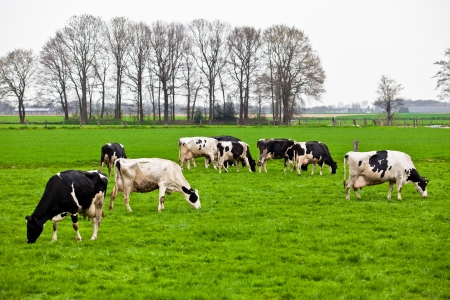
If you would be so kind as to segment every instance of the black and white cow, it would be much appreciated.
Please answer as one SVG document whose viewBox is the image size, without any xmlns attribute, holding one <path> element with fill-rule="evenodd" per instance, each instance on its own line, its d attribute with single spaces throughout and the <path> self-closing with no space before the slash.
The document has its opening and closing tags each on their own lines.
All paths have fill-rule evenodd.
<svg viewBox="0 0 450 300">
<path fill-rule="evenodd" d="M 345 155 L 344 162 L 344 185 L 346 188 L 346 199 L 350 201 L 350 190 L 352 187 L 358 199 L 360 196 L 357 189 L 361 189 L 365 186 L 375 185 L 380 184 L 385 182 L 389 182 L 387 199 L 391 200 L 391 194 L 394 183 L 397 185 L 398 199 L 401 200 L 401 191 L 403 186 L 408 183 L 413 183 L 419 194 L 424 198 L 428 196 L 427 189 L 427 185 L 429 181 L 425 178 L 420 176 L 415 167 L 409 155 L 403 152 L 387 150 L 381 151 L 359 152 L 349 152 Z M 348 164 L 349 170 L 349 178 L 346 183 L 346 164 Z"/>
<path fill-rule="evenodd" d="M 261 139 L 257 141 L 257 146 L 259 150 L 260 156 L 258 163 L 259 168 L 259 172 L 261 172 L 261 166 L 263 166 L 265 172 L 267 172 L 266 165 L 266 161 L 270 159 L 284 159 L 284 172 L 286 172 L 286 167 L 289 161 L 290 169 L 293 172 L 293 161 L 295 157 L 295 152 L 293 151 L 293 147 L 296 142 L 291 139 Z"/>
<path fill-rule="evenodd" d="M 315 170 L 316 164 L 319 164 L 320 168 L 320 175 L 322 175 L 322 170 L 323 164 L 329 165 L 330 173 L 332 174 L 336 174 L 337 167 L 337 163 L 333 160 L 328 148 L 324 143 L 313 141 L 308 142 L 297 142 L 294 147 L 296 157 L 295 159 L 297 167 L 298 174 L 300 174 L 302 170 L 307 171 L 308 164 L 312 164 L 312 170 L 311 175 L 313 175 Z"/>
<path fill-rule="evenodd" d="M 236 142 L 241 141 L 240 139 L 232 136 L 226 135 L 222 135 L 220 136 L 215 136 L 211 137 L 213 138 L 219 141 L 217 142 L 228 141 L 234 141 Z M 232 161 L 226 161 L 225 160 L 224 165 L 226 169 L 228 166 L 228 164 L 232 164 L 234 162 Z M 245 162 L 242 162 L 242 163 L 245 168 Z"/>
<path fill-rule="evenodd" d="M 255 172 L 256 161 L 252 158 L 248 144 L 241 141 L 223 141 L 218 143 L 217 148 L 218 146 L 218 155 L 219 169 L 219 173 L 221 173 L 222 166 L 226 170 L 224 171 L 228 172 L 227 165 L 226 167 L 225 162 L 236 162 L 237 170 L 239 173 L 239 162 L 244 162 L 248 168 L 250 172 Z"/>
<path fill-rule="evenodd" d="M 190 161 L 198 157 L 208 157 L 205 160 L 205 168 L 208 168 L 211 160 L 215 169 L 217 168 L 215 162 L 215 157 L 217 154 L 217 145 L 218 141 L 216 139 L 207 137 L 186 137 L 184 138 L 180 138 L 178 142 L 179 148 L 179 160 L 181 168 L 183 168 L 184 163 L 187 163 L 187 168 L 190 169 L 189 161 Z M 195 166 L 195 160 L 194 163 Z"/>
<path fill-rule="evenodd" d="M 111 171 L 111 167 L 114 162 L 117 158 L 127 158 L 123 145 L 118 143 L 107 143 L 102 147 L 101 151 L 100 168 L 100 172 L 102 172 L 103 167 L 104 163 L 106 163 L 108 167 L 108 176 L 110 176 Z"/>
<path fill-rule="evenodd" d="M 182 193 L 188 203 L 196 209 L 200 209 L 201 207 L 199 195 L 197 190 L 192 189 L 190 185 L 185 178 L 179 165 L 169 160 L 158 158 L 142 158 L 138 159 L 118 159 L 115 163 L 115 185 L 111 194 L 109 210 L 113 210 L 114 201 L 119 191 L 122 192 L 124 201 L 128 211 L 132 212 L 129 202 L 129 197 L 132 192 L 146 193 L 158 189 L 159 193 L 159 202 L 158 211 L 161 212 L 164 208 L 165 194 L 170 194 L 173 192 L 178 192 Z"/>
<path fill-rule="evenodd" d="M 46 221 L 51 219 L 53 222 L 53 233 L 52 242 L 57 240 L 57 230 L 58 222 L 68 215 L 72 217 L 73 227 L 76 232 L 76 240 L 82 241 L 78 228 L 78 215 L 92 219 L 93 229 L 93 234 L 91 240 L 95 240 L 98 235 L 98 230 L 103 217 L 103 210 L 104 198 L 107 188 L 108 178 L 97 171 L 92 171 L 88 172 L 73 170 L 69 170 L 57 174 L 51 177 L 47 183 L 42 197 L 35 210 L 30 216 L 26 216 L 27 226 L 27 243 L 34 243 L 42 232 Z"/>
</svg>

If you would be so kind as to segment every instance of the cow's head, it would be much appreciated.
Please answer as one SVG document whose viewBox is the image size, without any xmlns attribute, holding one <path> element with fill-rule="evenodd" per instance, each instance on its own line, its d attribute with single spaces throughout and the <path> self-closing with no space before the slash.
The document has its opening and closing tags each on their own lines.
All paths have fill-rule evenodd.
<svg viewBox="0 0 450 300">
<path fill-rule="evenodd" d="M 330 163 L 329 167 L 331 174 L 336 174 L 337 167 L 337 163 L 333 161 L 333 162 Z"/>
<path fill-rule="evenodd" d="M 39 237 L 43 230 L 44 226 L 44 224 L 36 218 L 37 217 L 33 215 L 31 216 L 27 216 L 25 217 L 27 224 L 27 243 L 35 243 L 38 237 Z"/>
<path fill-rule="evenodd" d="M 427 189 L 427 185 L 429 181 L 425 177 L 421 177 L 415 168 L 413 168 L 409 170 L 404 170 L 407 172 L 408 176 L 407 180 L 413 182 L 416 189 L 423 198 L 425 198 L 428 196 Z"/>
<path fill-rule="evenodd" d="M 256 161 L 253 159 L 249 159 L 250 169 L 251 167 L 252 172 L 256 172 Z"/>
<path fill-rule="evenodd" d="M 197 209 L 199 209 L 201 208 L 200 199 L 198 192 L 198 190 L 193 190 L 195 189 L 184 187 L 183 185 L 182 190 L 187 201 L 190 205 Z"/>
</svg>

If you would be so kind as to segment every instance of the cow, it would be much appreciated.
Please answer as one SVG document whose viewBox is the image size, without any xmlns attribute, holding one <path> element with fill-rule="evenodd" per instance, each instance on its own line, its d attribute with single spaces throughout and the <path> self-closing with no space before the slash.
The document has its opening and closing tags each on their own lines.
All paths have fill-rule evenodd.
<svg viewBox="0 0 450 300">
<path fill-rule="evenodd" d="M 350 201 L 350 190 L 352 187 L 358 199 L 360 196 L 357 189 L 361 189 L 365 186 L 375 185 L 380 184 L 385 182 L 389 182 L 387 199 L 390 200 L 394 182 L 397 186 L 398 200 L 402 200 L 401 193 L 402 187 L 409 182 L 413 183 L 419 194 L 424 198 L 428 196 L 427 187 L 429 180 L 419 175 L 409 155 L 403 152 L 388 150 L 381 151 L 359 152 L 349 152 L 345 155 L 344 162 L 344 185 L 346 189 L 346 199 Z M 348 164 L 349 170 L 349 177 L 346 183 L 346 164 Z"/>
<path fill-rule="evenodd" d="M 295 156 L 295 152 L 293 151 L 293 147 L 296 142 L 291 139 L 282 139 L 262 139 L 258 140 L 257 145 L 259 150 L 260 156 L 258 163 L 259 171 L 261 174 L 261 166 L 263 166 L 266 173 L 267 173 L 266 165 L 266 161 L 270 159 L 285 159 L 284 166 L 284 172 L 286 172 L 286 168 L 288 161 L 290 166 L 290 170 L 293 171 L 293 163 Z"/>
<path fill-rule="evenodd" d="M 46 221 L 51 219 L 53 223 L 53 233 L 52 242 L 57 241 L 57 232 L 58 222 L 70 214 L 76 235 L 77 241 L 83 241 L 79 232 L 78 215 L 92 219 L 93 229 L 93 233 L 91 240 L 97 239 L 99 227 L 103 217 L 103 209 L 104 199 L 107 188 L 108 178 L 103 174 L 97 171 L 91 171 L 87 172 L 76 170 L 68 170 L 63 172 L 58 173 L 50 178 L 47 183 L 41 199 L 33 213 L 29 216 L 25 217 L 27 224 L 27 243 L 35 243 L 37 239 L 42 233 Z"/>
<path fill-rule="evenodd" d="M 330 174 L 336 174 L 337 167 L 337 163 L 333 160 L 328 148 L 325 144 L 320 142 L 314 141 L 308 142 L 297 142 L 294 147 L 295 154 L 296 158 L 295 158 L 297 169 L 298 174 L 301 174 L 301 170 L 307 171 L 308 164 L 313 164 L 312 169 L 311 175 L 313 175 L 317 164 L 319 164 L 320 168 L 320 175 L 322 175 L 322 170 L 323 164 L 329 165 Z"/>
<path fill-rule="evenodd" d="M 108 143 L 103 146 L 102 147 L 101 151 L 100 166 L 100 172 L 102 172 L 103 167 L 104 163 L 106 163 L 108 167 L 108 176 L 110 176 L 111 171 L 111 167 L 114 162 L 117 158 L 127 158 L 123 145 L 118 143 Z"/>
<path fill-rule="evenodd" d="M 198 191 L 191 188 L 191 187 L 183 175 L 180 166 L 169 160 L 158 158 L 140 158 L 138 159 L 118 159 L 115 163 L 115 185 L 111 194 L 109 210 L 113 210 L 114 200 L 119 192 L 122 192 L 125 204 L 128 211 L 132 212 L 129 202 L 129 197 L 132 192 L 137 192 L 144 193 L 159 189 L 159 200 L 158 211 L 161 212 L 164 208 L 165 193 L 170 195 L 173 191 L 182 193 L 188 203 L 195 208 L 200 210 L 201 206 Z"/>
<path fill-rule="evenodd" d="M 219 173 L 221 173 L 222 166 L 226 170 L 224 171 L 228 172 L 227 165 L 226 167 L 225 162 L 237 162 L 236 164 L 237 168 L 237 172 L 239 172 L 239 161 L 244 162 L 247 167 L 251 173 L 255 171 L 256 162 L 251 156 L 250 150 L 248 144 L 240 141 L 223 141 L 218 143 L 217 148 L 218 146 L 218 155 Z"/>
<path fill-rule="evenodd" d="M 234 141 L 236 142 L 241 141 L 240 139 L 235 137 L 226 135 L 221 135 L 223 136 L 213 136 L 214 139 L 218 140 L 218 142 L 225 141 Z M 232 164 L 234 162 L 232 161 L 226 161 L 225 160 L 224 165 L 226 169 L 228 166 L 228 164 Z M 245 162 L 242 162 L 243 166 L 245 166 Z"/>
<path fill-rule="evenodd" d="M 209 167 L 210 162 L 213 162 L 214 169 L 217 169 L 215 162 L 215 157 L 217 154 L 217 145 L 218 141 L 216 139 L 207 137 L 194 137 L 190 138 L 183 138 L 179 139 L 179 160 L 181 168 L 183 168 L 183 164 L 187 162 L 187 168 L 190 169 L 189 160 L 194 159 L 198 157 L 206 157 L 205 162 L 205 168 Z"/>
</svg>

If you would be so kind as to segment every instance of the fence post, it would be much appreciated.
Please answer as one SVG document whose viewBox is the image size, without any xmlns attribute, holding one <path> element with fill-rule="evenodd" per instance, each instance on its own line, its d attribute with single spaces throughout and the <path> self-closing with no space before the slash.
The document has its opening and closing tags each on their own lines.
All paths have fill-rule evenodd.
<svg viewBox="0 0 450 300">
<path fill-rule="evenodd" d="M 26 121 L 26 128 L 28 128 L 28 118 Z"/>
<path fill-rule="evenodd" d="M 359 141 L 358 140 L 354 140 L 353 150 L 354 152 L 358 152 L 358 147 Z"/>
</svg>

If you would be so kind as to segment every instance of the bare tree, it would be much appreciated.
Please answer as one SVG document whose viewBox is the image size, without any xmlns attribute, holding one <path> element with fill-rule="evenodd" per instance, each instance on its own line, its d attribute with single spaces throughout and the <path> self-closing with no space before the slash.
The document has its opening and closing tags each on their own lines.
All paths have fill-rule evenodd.
<svg viewBox="0 0 450 300">
<path fill-rule="evenodd" d="M 0 99 L 8 97 L 13 97 L 17 99 L 20 122 L 22 125 L 25 121 L 25 115 L 26 115 L 24 103 L 27 100 L 26 95 L 27 88 L 32 85 L 36 68 L 36 59 L 32 51 L 33 50 L 17 49 L 0 58 Z"/>
<path fill-rule="evenodd" d="M 131 29 L 131 23 L 126 17 L 113 17 L 110 21 L 104 32 L 106 43 L 105 47 L 106 47 L 113 58 L 113 62 L 115 66 L 115 76 L 114 76 L 116 84 L 115 101 L 115 110 L 114 114 L 116 119 L 121 119 L 122 115 L 122 91 L 123 75 L 127 62 L 127 53 L 130 45 Z"/>
<path fill-rule="evenodd" d="M 217 20 L 212 23 L 204 19 L 196 19 L 189 24 L 189 28 L 192 34 L 192 40 L 197 52 L 195 56 L 198 67 L 206 77 L 209 97 L 209 120 L 214 120 L 214 104 L 215 98 L 214 94 L 216 81 L 218 74 L 224 66 L 226 62 L 227 50 L 226 43 L 226 39 L 230 26 L 227 24 Z"/>
<path fill-rule="evenodd" d="M 174 119 L 174 103 L 176 74 L 178 70 L 181 61 L 183 41 L 186 37 L 184 25 L 177 23 L 172 23 L 168 24 L 162 21 L 157 21 L 152 26 L 151 44 L 154 55 L 151 58 L 156 68 L 152 69 L 161 82 L 164 99 L 164 124 L 168 124 L 169 118 L 169 95 L 172 94 L 172 116 Z"/>
<path fill-rule="evenodd" d="M 304 106 L 305 97 L 311 98 L 320 101 L 321 95 L 325 92 L 324 83 L 326 77 L 319 57 L 312 48 L 309 39 L 304 32 L 293 27 L 290 28 L 284 25 L 275 25 L 265 30 L 264 34 L 264 38 L 266 45 L 265 56 L 266 54 L 266 63 L 269 70 L 273 85 L 272 87 L 275 100 L 277 100 L 275 107 L 278 115 L 282 113 L 282 117 L 283 123 L 287 124 L 295 112 L 295 108 L 299 105 Z"/>
<path fill-rule="evenodd" d="M 257 30 L 252 27 L 235 27 L 227 38 L 229 50 L 229 59 L 228 59 L 230 68 L 229 73 L 237 85 L 239 97 L 239 118 L 241 122 L 248 119 L 248 111 L 250 92 L 252 77 L 259 64 L 259 50 L 262 43 L 261 34 L 261 30 Z"/>
<path fill-rule="evenodd" d="M 433 78 L 437 78 L 437 84 L 436 89 L 440 89 L 440 93 L 438 97 L 442 100 L 449 99 L 450 101 L 450 48 L 447 48 L 444 55 L 445 56 L 447 60 L 442 60 L 435 62 L 435 64 L 440 66 L 440 70 L 438 72 Z"/>
<path fill-rule="evenodd" d="M 130 82 L 128 86 L 134 95 L 134 98 L 137 104 L 137 111 L 139 118 L 139 122 L 144 122 L 144 115 L 143 96 L 145 84 L 145 73 L 149 59 L 151 50 L 150 46 L 151 32 L 150 27 L 142 22 L 140 22 L 132 25 L 132 32 L 128 56 L 128 64 L 125 72 Z"/>
<path fill-rule="evenodd" d="M 392 126 L 392 121 L 394 114 L 394 110 L 403 106 L 403 100 L 399 96 L 400 91 L 404 89 L 401 84 L 397 84 L 395 80 L 391 79 L 384 75 L 383 75 L 379 83 L 378 82 L 378 87 L 376 92 L 377 96 L 375 101 L 373 105 L 381 107 L 387 115 L 388 126 Z"/>
<path fill-rule="evenodd" d="M 100 18 L 85 14 L 80 16 L 75 16 L 71 18 L 63 29 L 57 32 L 57 38 L 65 45 L 67 52 L 67 59 L 70 72 L 70 77 L 75 89 L 78 98 L 80 109 L 81 123 L 86 124 L 88 117 L 88 107 L 87 103 L 88 85 L 89 79 L 95 77 L 94 71 L 94 67 L 96 63 L 96 56 L 99 50 L 101 41 L 100 34 L 104 25 Z"/>
<path fill-rule="evenodd" d="M 69 69 L 68 68 L 66 58 L 67 54 L 64 45 L 56 38 L 51 38 L 43 47 L 40 53 L 39 59 L 41 70 L 38 80 L 41 89 L 40 94 L 44 97 L 50 97 L 51 102 L 55 101 L 60 104 L 64 113 L 64 119 L 67 120 L 69 116 L 69 110 L 68 95 L 70 87 Z"/>
<path fill-rule="evenodd" d="M 110 60 L 105 47 L 101 47 L 94 68 L 96 78 L 99 82 L 98 87 L 99 85 L 100 91 L 100 103 L 101 105 L 99 114 L 99 118 L 103 120 L 105 110 L 106 94 L 107 72 L 109 68 L 110 64 Z"/>
</svg>

